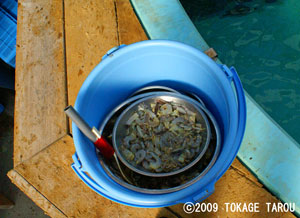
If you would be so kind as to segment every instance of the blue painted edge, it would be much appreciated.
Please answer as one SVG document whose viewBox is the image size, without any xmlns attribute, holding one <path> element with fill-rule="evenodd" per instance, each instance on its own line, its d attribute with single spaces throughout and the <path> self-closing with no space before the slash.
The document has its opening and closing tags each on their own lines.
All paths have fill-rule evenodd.
<svg viewBox="0 0 300 218">
<path fill-rule="evenodd" d="M 295 215 L 300 216 L 300 149 L 299 144 L 286 133 L 246 92 L 247 114 L 247 122 L 245 135 L 238 156 L 241 161 L 271 192 L 284 202 L 296 204 Z M 203 51 L 209 48 L 209 47 L 200 34 L 188 16 L 178 0 L 131 0 L 132 5 L 147 34 L 150 39 L 166 39 L 178 41 L 191 45 Z M 217 63 L 222 63 L 218 59 Z"/>
</svg>

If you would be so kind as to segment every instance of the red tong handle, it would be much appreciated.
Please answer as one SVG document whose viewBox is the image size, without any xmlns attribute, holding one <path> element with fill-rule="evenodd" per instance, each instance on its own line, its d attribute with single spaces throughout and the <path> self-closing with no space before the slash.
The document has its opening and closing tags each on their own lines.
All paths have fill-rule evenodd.
<svg viewBox="0 0 300 218">
<path fill-rule="evenodd" d="M 115 151 L 114 150 L 112 146 L 102 137 L 98 138 L 94 143 L 94 144 L 100 151 L 103 156 L 108 159 L 112 158 L 112 155 L 113 157 Z"/>
</svg>

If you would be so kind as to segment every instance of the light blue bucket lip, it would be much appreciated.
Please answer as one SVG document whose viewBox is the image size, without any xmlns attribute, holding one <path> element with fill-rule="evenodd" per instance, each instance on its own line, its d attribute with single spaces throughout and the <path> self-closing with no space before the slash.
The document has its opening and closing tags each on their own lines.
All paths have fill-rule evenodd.
<svg viewBox="0 0 300 218">
<path fill-rule="evenodd" d="M 241 99 L 240 97 L 242 110 L 238 111 L 233 105 L 228 106 L 231 115 L 239 113 L 239 121 L 237 116 L 232 116 L 229 125 L 229 132 L 220 155 L 214 166 L 211 169 L 200 181 L 180 191 L 172 193 L 155 195 L 153 194 L 143 194 L 129 190 L 112 181 L 100 166 L 100 164 L 90 164 L 88 155 L 84 155 L 86 149 L 93 149 L 96 156 L 97 155 L 92 143 L 88 143 L 82 134 L 76 126 L 72 123 L 73 136 L 77 153 L 82 166 L 81 171 L 86 171 L 90 176 L 93 180 L 86 178 L 88 183 L 92 183 L 94 179 L 101 186 L 97 192 L 113 200 L 127 205 L 143 207 L 158 207 L 170 205 L 187 201 L 187 200 L 194 201 L 198 199 L 207 197 L 213 190 L 214 184 L 221 175 L 227 170 L 234 158 L 239 148 L 243 136 L 245 125 L 245 103 L 243 98 L 244 94 L 241 88 Z M 147 47 L 160 46 L 170 46 L 179 50 L 187 52 L 196 56 L 200 56 L 207 63 L 207 67 L 217 74 L 217 76 L 222 78 L 222 82 L 223 92 L 234 102 L 230 102 L 235 105 L 235 96 L 231 86 L 230 76 L 225 74 L 211 59 L 198 50 L 190 46 L 177 42 L 165 40 L 150 40 L 136 43 L 122 48 L 113 53 L 113 57 L 116 58 L 132 51 Z M 108 56 L 92 71 L 82 86 L 77 97 L 75 105 L 75 109 L 81 114 L 87 113 L 84 93 L 94 88 L 89 86 L 103 68 L 111 62 Z M 86 120 L 92 126 L 100 125 L 96 121 Z M 237 86 L 242 87 L 236 74 L 234 78 Z M 104 78 L 109 76 L 109 72 L 103 75 Z M 199 191 L 199 186 L 204 187 Z M 97 190 L 93 184 L 93 189 Z M 220 83 L 219 79 L 217 82 Z"/>
</svg>

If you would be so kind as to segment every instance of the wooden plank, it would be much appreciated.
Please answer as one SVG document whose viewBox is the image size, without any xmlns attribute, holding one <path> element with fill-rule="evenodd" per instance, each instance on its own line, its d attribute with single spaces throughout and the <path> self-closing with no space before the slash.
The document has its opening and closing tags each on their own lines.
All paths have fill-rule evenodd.
<svg viewBox="0 0 300 218">
<path fill-rule="evenodd" d="M 110 49 L 118 45 L 117 28 L 114 0 L 103 0 L 99 1 L 89 0 L 65 0 L 65 20 L 66 42 L 66 57 L 68 81 L 68 94 L 69 104 L 74 104 L 78 92 L 82 84 L 88 75 L 96 65 L 100 62 L 103 55 Z"/>
<path fill-rule="evenodd" d="M 232 164 L 231 167 L 232 168 L 236 170 L 237 172 L 238 173 L 243 176 L 250 180 L 258 186 L 260 187 L 264 187 L 263 186 L 251 172 L 237 159 L 239 158 L 235 158 L 235 159 Z"/>
<path fill-rule="evenodd" d="M 135 42 L 146 40 L 148 39 L 138 19 L 135 14 L 133 9 L 129 1 L 130 0 L 115 0 L 116 4 L 117 14 L 118 28 L 118 32 L 120 44 L 131 44 Z"/>
<path fill-rule="evenodd" d="M 66 118 L 63 112 L 66 102 L 66 92 L 64 62 L 63 31 L 63 19 L 62 0 L 51 0 L 47 1 L 41 0 L 20 0 L 18 10 L 17 40 L 16 57 L 15 90 L 16 89 L 14 123 L 14 165 L 16 165 L 32 156 L 60 137 L 66 134 L 67 128 Z"/>
<path fill-rule="evenodd" d="M 24 162 L 18 165 L 14 170 L 22 176 L 25 180 L 33 186 L 28 188 L 32 190 L 33 187 L 54 205 L 64 214 L 69 217 L 118 217 L 158 217 L 174 217 L 174 215 L 164 208 L 139 209 L 122 205 L 111 201 L 101 196 L 93 191 L 80 180 L 70 166 L 73 161 L 71 156 L 75 152 L 72 138 L 70 136 L 66 136 L 60 140 L 39 153 L 39 154 Z M 35 199 L 38 196 L 30 194 L 28 195 L 41 207 L 41 203 Z M 13 179 L 14 183 L 20 187 L 19 182 Z M 27 187 L 22 190 L 28 193 Z M 43 208 L 46 212 L 50 213 L 44 206 Z M 10 178 L 12 179 L 12 172 L 10 172 Z"/>
<path fill-rule="evenodd" d="M 26 193 L 31 192 L 25 189 L 35 190 L 34 194 L 27 194 L 49 214 L 52 212 L 40 203 L 48 200 L 53 205 L 64 215 L 74 217 L 113 217 L 117 216 L 126 217 L 176 217 L 172 213 L 164 208 L 138 209 L 115 203 L 97 194 L 85 185 L 76 175 L 72 170 L 70 166 L 72 162 L 71 156 L 74 152 L 74 148 L 71 136 L 66 136 L 30 159 L 22 163 L 15 168 L 16 172 L 27 181 L 27 183 L 33 185 L 22 189 Z M 209 203 L 218 203 L 219 209 L 217 213 L 195 213 L 188 215 L 183 212 L 181 204 L 169 207 L 174 211 L 183 217 L 206 217 L 210 216 L 223 217 L 241 217 L 245 216 L 258 217 L 295 217 L 290 213 L 268 213 L 266 210 L 266 202 L 280 202 L 263 188 L 257 185 L 252 179 L 248 179 L 247 174 L 241 174 L 240 170 L 231 167 L 217 183 L 215 193 L 204 202 Z M 231 213 L 225 211 L 225 202 L 232 203 L 251 203 L 258 202 L 260 205 L 260 213 Z M 10 177 L 19 188 L 20 182 L 10 176 Z M 43 198 L 38 200 L 35 198 L 43 196 Z M 37 190 L 40 195 L 36 196 Z"/>
<path fill-rule="evenodd" d="M 51 217 L 55 217 L 58 218 L 63 217 L 67 217 L 59 210 L 44 196 L 36 189 L 30 184 L 26 180 L 26 179 L 19 174 L 16 170 L 12 170 L 8 172 L 8 176 L 14 184 L 36 203 L 39 207 L 45 211 L 45 213 Z"/>
<path fill-rule="evenodd" d="M 9 209 L 13 208 L 14 204 L 3 195 L 0 193 L 0 209 Z"/>
<path fill-rule="evenodd" d="M 281 202 L 277 199 L 266 190 L 260 184 L 240 162 L 236 159 L 233 165 L 236 167 L 230 167 L 229 169 L 221 178 L 215 185 L 215 191 L 209 198 L 204 201 L 204 203 L 218 203 L 219 208 L 217 213 L 211 212 L 186 214 L 183 210 L 183 204 L 180 204 L 170 207 L 172 210 L 179 214 L 183 217 L 227 217 L 248 217 L 259 218 L 263 217 L 286 218 L 291 218 L 295 217 L 292 213 L 276 212 L 268 212 L 266 202 L 271 203 L 276 203 Z M 259 212 L 255 213 L 245 212 L 231 212 L 230 209 L 227 212 L 225 203 L 240 203 L 245 204 L 255 203 L 259 203 Z"/>
</svg>

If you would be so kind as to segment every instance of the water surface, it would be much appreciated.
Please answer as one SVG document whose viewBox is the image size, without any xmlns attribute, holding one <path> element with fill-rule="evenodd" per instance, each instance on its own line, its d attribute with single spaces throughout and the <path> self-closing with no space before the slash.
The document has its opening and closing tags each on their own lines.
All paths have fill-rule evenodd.
<svg viewBox="0 0 300 218">
<path fill-rule="evenodd" d="M 244 87 L 247 91 L 267 113 L 297 141 L 300 142 L 300 59 L 300 1 L 296 0 L 205 0 L 181 0 L 182 4 L 199 31 L 208 44 L 216 50 L 221 61 L 229 66 L 235 66 L 242 81 Z"/>
</svg>

